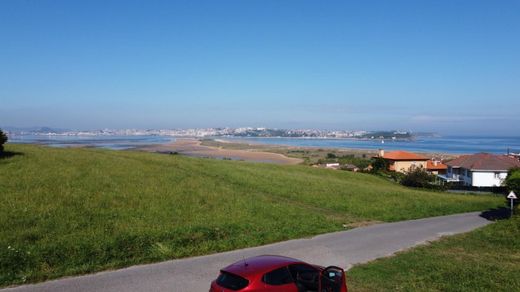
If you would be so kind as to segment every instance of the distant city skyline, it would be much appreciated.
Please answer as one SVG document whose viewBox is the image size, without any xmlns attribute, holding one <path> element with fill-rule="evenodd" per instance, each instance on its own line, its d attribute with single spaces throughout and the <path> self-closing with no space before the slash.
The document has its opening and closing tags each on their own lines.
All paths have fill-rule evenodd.
<svg viewBox="0 0 520 292">
<path fill-rule="evenodd" d="M 184 128 L 237 127 L 301 128 L 351 130 L 405 130 L 446 134 L 493 135 L 520 135 L 520 1 L 377 1 L 365 2 L 331 1 L 150 1 L 27 1 L 0 1 L 0 127 L 24 127 L 43 126 L 81 130 L 112 128 L 163 129 Z"/>
</svg>

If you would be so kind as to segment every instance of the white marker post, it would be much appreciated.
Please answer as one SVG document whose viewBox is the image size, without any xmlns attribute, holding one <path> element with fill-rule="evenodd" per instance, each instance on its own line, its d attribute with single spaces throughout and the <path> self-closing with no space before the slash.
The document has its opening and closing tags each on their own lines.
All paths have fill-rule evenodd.
<svg viewBox="0 0 520 292">
<path fill-rule="evenodd" d="M 510 206 L 511 216 L 513 216 L 513 206 L 514 208 L 513 203 L 514 205 L 513 200 L 516 200 L 517 198 L 516 194 L 512 191 L 511 191 L 507 197 L 509 200 L 510 198 Z"/>
</svg>

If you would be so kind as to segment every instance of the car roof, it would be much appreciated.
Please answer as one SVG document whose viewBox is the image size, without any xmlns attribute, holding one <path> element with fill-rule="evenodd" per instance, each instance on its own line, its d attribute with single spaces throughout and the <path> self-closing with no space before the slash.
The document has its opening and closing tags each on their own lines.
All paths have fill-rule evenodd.
<svg viewBox="0 0 520 292">
<path fill-rule="evenodd" d="M 282 256 L 272 255 L 263 255 L 249 258 L 239 261 L 226 267 L 222 269 L 222 271 L 234 274 L 243 277 L 247 278 L 252 276 L 261 274 L 262 275 L 265 273 L 280 267 L 286 266 L 292 264 L 306 264 L 306 263 L 296 259 Z"/>
</svg>

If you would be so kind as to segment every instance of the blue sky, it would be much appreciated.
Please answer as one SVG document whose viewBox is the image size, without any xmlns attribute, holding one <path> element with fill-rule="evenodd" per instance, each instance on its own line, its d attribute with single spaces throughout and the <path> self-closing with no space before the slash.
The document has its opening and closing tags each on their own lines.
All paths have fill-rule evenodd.
<svg viewBox="0 0 520 292">
<path fill-rule="evenodd" d="M 107 128 L 159 128 L 260 126 L 288 128 L 365 129 L 407 129 L 415 131 L 433 131 L 448 134 L 520 134 L 520 1 L 286 1 L 282 0 L 196 1 L 82 1 L 0 0 L 0 126 L 45 126 L 82 129 Z"/>
</svg>

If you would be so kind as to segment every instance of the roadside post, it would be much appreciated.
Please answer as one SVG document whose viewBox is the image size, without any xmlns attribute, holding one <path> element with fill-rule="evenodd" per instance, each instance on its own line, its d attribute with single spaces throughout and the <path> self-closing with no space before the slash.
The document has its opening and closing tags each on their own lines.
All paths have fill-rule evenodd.
<svg viewBox="0 0 520 292">
<path fill-rule="evenodd" d="M 512 191 L 508 194 L 507 198 L 510 199 L 510 206 L 511 218 L 513 215 L 514 202 L 513 201 L 517 199 L 517 198 L 516 194 Z"/>
</svg>

